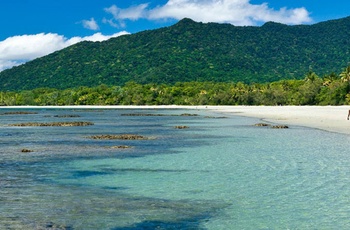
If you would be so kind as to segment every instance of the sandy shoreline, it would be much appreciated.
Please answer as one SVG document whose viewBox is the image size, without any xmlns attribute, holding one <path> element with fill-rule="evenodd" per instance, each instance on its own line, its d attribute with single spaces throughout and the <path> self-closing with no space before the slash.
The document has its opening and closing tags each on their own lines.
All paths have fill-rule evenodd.
<svg viewBox="0 0 350 230">
<path fill-rule="evenodd" d="M 7 109 L 14 108 L 18 109 L 31 108 L 81 108 L 92 109 L 96 108 L 133 109 L 196 109 L 211 110 L 216 112 L 242 116 L 261 118 L 263 120 L 279 124 L 304 126 L 334 132 L 346 134 L 350 135 L 350 121 L 347 120 L 347 116 L 350 106 L 182 106 L 170 105 L 168 106 L 44 106 L 12 106 L 0 107 L 0 109 Z"/>
<path fill-rule="evenodd" d="M 222 106 L 216 110 L 218 111 L 228 113 L 237 113 L 237 115 L 260 118 L 267 121 L 279 124 L 304 126 L 334 132 L 350 135 L 350 122 L 347 117 L 350 106 L 236 106 L 228 107 Z M 210 107 L 211 110 L 216 108 Z"/>
</svg>

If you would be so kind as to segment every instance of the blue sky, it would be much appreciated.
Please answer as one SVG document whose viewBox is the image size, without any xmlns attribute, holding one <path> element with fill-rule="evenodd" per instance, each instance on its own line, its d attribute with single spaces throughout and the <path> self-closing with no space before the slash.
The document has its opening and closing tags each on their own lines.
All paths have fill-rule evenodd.
<svg viewBox="0 0 350 230">
<path fill-rule="evenodd" d="M 29 0 L 0 0 L 0 71 L 55 51 L 84 40 L 99 41 L 126 34 L 173 25 L 179 20 L 185 17 L 191 18 L 196 21 L 207 22 L 230 23 L 237 26 L 244 25 L 259 26 L 268 21 L 275 21 L 290 25 L 299 24 L 312 24 L 324 21 L 350 16 L 347 6 L 348 1 L 342 0 L 329 1 L 319 0 L 160 0 L 154 1 L 148 0 Z"/>
</svg>

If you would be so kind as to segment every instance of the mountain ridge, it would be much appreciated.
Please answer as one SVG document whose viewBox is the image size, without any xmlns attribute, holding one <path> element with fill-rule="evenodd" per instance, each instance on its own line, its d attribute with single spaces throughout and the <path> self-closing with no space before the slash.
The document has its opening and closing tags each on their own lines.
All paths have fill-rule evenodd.
<svg viewBox="0 0 350 230">
<path fill-rule="evenodd" d="M 285 25 L 280 23 L 268 22 L 261 26 L 236 26 L 229 24 L 207 23 L 195 22 L 190 19 L 186 18 L 171 26 L 153 30 L 147 30 L 129 35 L 125 35 L 100 42 L 82 42 L 8 70 L 0 71 L 0 90 L 22 90 L 43 87 L 48 87 L 61 89 L 82 86 L 95 86 L 100 84 L 115 85 L 122 85 L 129 81 L 141 83 L 173 84 L 177 82 L 193 81 L 244 82 L 269 82 L 284 79 L 300 79 L 311 70 L 323 75 L 338 71 L 347 65 L 350 60 L 350 17 L 327 21 L 311 25 Z"/>
</svg>

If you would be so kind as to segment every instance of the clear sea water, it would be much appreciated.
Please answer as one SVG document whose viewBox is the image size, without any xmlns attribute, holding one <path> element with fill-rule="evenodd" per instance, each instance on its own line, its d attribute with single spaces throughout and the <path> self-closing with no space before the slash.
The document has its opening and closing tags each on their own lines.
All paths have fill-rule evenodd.
<svg viewBox="0 0 350 230">
<path fill-rule="evenodd" d="M 38 114 L 6 115 L 9 110 L 1 109 L 0 114 L 0 229 L 103 229 L 120 230 L 143 229 L 350 229 L 350 136 L 291 125 L 288 130 L 253 126 L 261 120 L 242 117 L 237 114 L 230 115 L 201 110 L 165 110 L 61 109 L 26 109 Z M 94 121 L 94 126 L 78 127 L 13 127 L 8 124 L 27 122 L 53 122 L 58 121 Z M 95 140 L 87 138 L 92 135 L 126 133 L 153 137 L 149 140 Z M 131 113 L 161 114 L 164 116 L 122 116 Z M 59 118 L 54 115 L 79 115 L 79 117 Z M 110 148 L 125 144 L 133 148 L 122 149 Z M 178 125 L 187 125 L 189 129 L 174 129 Z M 184 113 L 197 114 L 199 116 L 176 116 Z M 30 149 L 34 152 L 22 153 L 21 149 Z"/>
</svg>

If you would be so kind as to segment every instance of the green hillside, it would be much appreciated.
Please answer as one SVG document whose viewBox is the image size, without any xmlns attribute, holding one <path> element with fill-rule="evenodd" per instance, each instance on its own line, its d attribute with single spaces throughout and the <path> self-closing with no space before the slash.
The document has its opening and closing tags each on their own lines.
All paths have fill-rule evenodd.
<svg viewBox="0 0 350 230">
<path fill-rule="evenodd" d="M 62 89 L 83 86 L 96 86 L 101 84 L 114 85 L 123 85 L 130 80 L 140 84 L 151 83 L 162 83 L 173 84 L 177 82 L 204 81 L 229 82 L 269 82 L 284 79 L 302 79 L 310 69 L 321 76 L 333 72 L 337 73 L 350 62 L 350 16 L 343 19 L 328 21 L 312 25 L 289 26 L 277 23 L 270 22 L 258 27 L 244 27 L 227 24 L 207 23 L 198 23 L 188 19 L 184 19 L 172 26 L 119 37 L 102 42 L 82 42 L 20 66 L 0 72 L 0 90 L 19 90 L 46 87 Z"/>
</svg>

